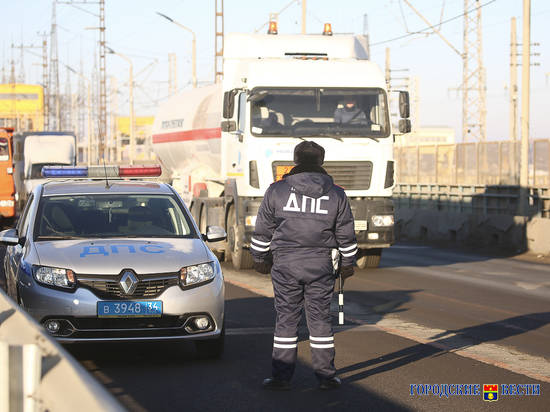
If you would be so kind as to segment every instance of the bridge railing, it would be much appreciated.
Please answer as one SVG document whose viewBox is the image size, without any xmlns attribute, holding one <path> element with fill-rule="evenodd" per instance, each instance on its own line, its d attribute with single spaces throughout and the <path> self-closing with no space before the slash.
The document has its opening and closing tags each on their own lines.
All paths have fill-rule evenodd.
<svg viewBox="0 0 550 412">
<path fill-rule="evenodd" d="M 110 411 L 125 411 L 112 395 L 102 386 L 31 318 L 0 289 L 0 411 L 20 412 L 49 411 L 61 412 Z"/>
</svg>

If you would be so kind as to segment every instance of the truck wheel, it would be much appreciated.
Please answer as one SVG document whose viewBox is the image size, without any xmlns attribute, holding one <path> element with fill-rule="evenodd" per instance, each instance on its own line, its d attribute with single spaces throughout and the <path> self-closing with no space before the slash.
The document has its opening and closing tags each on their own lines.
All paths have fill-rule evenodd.
<svg viewBox="0 0 550 412">
<path fill-rule="evenodd" d="M 238 243 L 237 239 L 242 239 L 242 233 L 243 227 L 236 224 L 233 206 L 229 211 L 227 227 L 228 239 L 227 243 L 228 245 L 228 249 L 225 254 L 229 255 L 233 265 L 233 267 L 237 270 L 252 268 L 254 263 L 252 256 L 249 251 L 242 248 Z"/>
<path fill-rule="evenodd" d="M 195 346 L 198 354 L 200 358 L 205 359 L 219 359 L 223 354 L 224 349 L 225 327 L 223 327 L 220 336 L 214 339 L 210 339 L 200 340 L 195 341 Z"/>
<path fill-rule="evenodd" d="M 356 263 L 359 269 L 372 268 L 377 268 L 379 265 L 381 259 L 382 249 L 378 248 L 374 249 L 361 249 L 359 252 L 361 256 L 357 259 Z"/>
</svg>

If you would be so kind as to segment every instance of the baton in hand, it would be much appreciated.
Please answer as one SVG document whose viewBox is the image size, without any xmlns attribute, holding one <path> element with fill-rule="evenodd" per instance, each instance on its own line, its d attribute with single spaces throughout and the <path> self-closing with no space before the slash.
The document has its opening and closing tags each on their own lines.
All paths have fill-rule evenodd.
<svg viewBox="0 0 550 412">
<path fill-rule="evenodd" d="M 344 301 L 343 286 L 344 282 L 341 273 L 339 275 L 339 291 L 338 295 L 339 313 L 338 312 L 339 325 L 344 325 Z"/>
</svg>

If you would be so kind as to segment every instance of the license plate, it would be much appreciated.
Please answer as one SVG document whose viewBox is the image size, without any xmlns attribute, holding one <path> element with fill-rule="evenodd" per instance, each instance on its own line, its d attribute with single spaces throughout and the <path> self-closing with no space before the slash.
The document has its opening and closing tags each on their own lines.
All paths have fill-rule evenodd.
<svg viewBox="0 0 550 412">
<path fill-rule="evenodd" d="M 290 170 L 295 166 L 291 165 L 282 165 L 284 166 L 278 165 L 280 166 L 276 166 L 275 175 L 276 173 L 275 180 L 276 181 L 278 181 L 282 179 L 284 175 L 290 172 Z"/>
<path fill-rule="evenodd" d="M 160 317 L 162 314 L 162 301 L 102 301 L 97 303 L 97 313 L 98 317 Z"/>
<path fill-rule="evenodd" d="M 367 221 L 365 220 L 355 220 L 354 223 L 354 227 L 355 231 L 363 231 L 367 230 Z"/>
</svg>

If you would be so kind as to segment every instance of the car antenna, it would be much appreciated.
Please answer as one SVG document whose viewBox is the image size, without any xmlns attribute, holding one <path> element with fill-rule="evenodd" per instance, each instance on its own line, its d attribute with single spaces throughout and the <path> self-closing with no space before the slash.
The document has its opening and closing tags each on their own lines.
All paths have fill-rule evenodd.
<svg viewBox="0 0 550 412">
<path fill-rule="evenodd" d="M 105 159 L 103 157 L 103 163 L 105 175 L 106 185 L 106 189 L 109 189 L 110 188 L 108 178 L 107 171 L 105 163 Z"/>
</svg>

